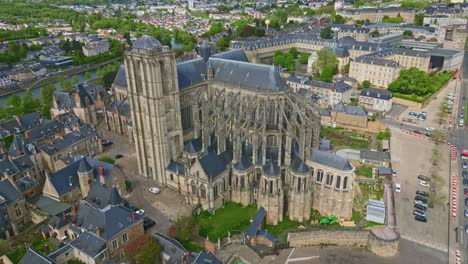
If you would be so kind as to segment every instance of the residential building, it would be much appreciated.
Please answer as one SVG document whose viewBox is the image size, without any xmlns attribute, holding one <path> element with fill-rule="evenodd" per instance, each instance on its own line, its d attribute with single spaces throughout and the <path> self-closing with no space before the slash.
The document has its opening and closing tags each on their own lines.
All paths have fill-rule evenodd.
<svg viewBox="0 0 468 264">
<path fill-rule="evenodd" d="M 330 153 L 323 154 L 319 151 L 320 117 L 318 111 L 307 98 L 301 98 L 295 93 L 291 93 L 274 66 L 249 63 L 244 50 L 234 50 L 213 55 L 208 47 L 204 46 L 203 57 L 177 64 L 172 51 L 150 36 L 141 36 L 125 54 L 125 68 L 128 84 L 128 95 L 135 134 L 135 141 L 139 174 L 154 180 L 159 184 L 178 190 L 191 205 L 200 204 L 203 209 L 213 211 L 223 206 L 226 201 L 240 202 L 245 205 L 254 204 L 265 209 L 267 213 L 266 220 L 267 224 L 277 224 L 282 221 L 284 214 L 297 221 L 307 221 L 310 217 L 310 211 L 313 207 L 326 215 L 335 215 L 346 220 L 351 217 L 354 194 L 354 179 L 353 168 L 347 160 Z M 209 120 L 216 120 L 216 124 L 208 125 Z M 302 131 L 294 136 L 289 131 Z M 235 126 L 228 125 L 229 121 L 236 122 Z"/>
<path fill-rule="evenodd" d="M 35 251 L 29 247 L 26 250 L 26 254 L 22 257 L 18 263 L 19 264 L 32 264 L 30 263 L 39 264 L 55 264 L 55 262 L 51 259 L 38 252 Z"/>
<path fill-rule="evenodd" d="M 303 96 L 309 96 L 315 95 L 316 100 L 315 100 L 319 107 L 324 108 L 331 107 L 341 102 L 347 103 L 351 102 L 352 87 L 344 82 L 342 81 L 337 81 L 330 83 L 320 81 L 312 79 L 309 79 L 309 76 L 296 75 L 288 77 L 287 84 L 291 87 L 293 91 Z M 307 90 L 307 93 L 303 93 L 302 89 Z"/>
<path fill-rule="evenodd" d="M 383 152 L 368 150 L 361 150 L 360 155 L 360 159 L 362 164 L 379 167 L 390 167 L 391 161 L 391 157 L 390 152 Z"/>
<path fill-rule="evenodd" d="M 3 88 L 12 86 L 14 83 L 10 77 L 6 76 L 0 76 L 0 89 Z"/>
<path fill-rule="evenodd" d="M 26 206 L 26 202 L 23 196 L 14 186 L 9 180 L 0 180 L 0 212 L 1 230 L 2 232 L 0 236 L 4 238 L 8 238 L 13 236 L 19 233 L 19 229 L 24 225 L 30 222 L 30 217 Z"/>
<path fill-rule="evenodd" d="M 349 76 L 356 79 L 360 84 L 364 81 L 369 81 L 372 85 L 380 87 L 386 87 L 393 81 L 398 78 L 401 67 L 398 63 L 391 60 L 367 56 L 362 56 L 351 62 L 350 67 Z"/>
<path fill-rule="evenodd" d="M 82 47 L 82 49 L 84 56 L 88 57 L 92 56 L 96 56 L 103 53 L 107 52 L 110 48 L 110 44 L 108 40 L 98 40 L 100 41 L 95 41 L 88 44 Z"/>
<path fill-rule="evenodd" d="M 73 92 L 69 92 L 55 91 L 53 99 L 53 104 L 50 111 L 53 118 L 63 114 L 72 112 L 80 119 L 85 122 L 91 124 L 97 124 L 98 122 L 99 112 L 104 110 L 106 96 L 106 92 L 102 88 L 88 84 L 78 84 L 76 88 Z"/>
<path fill-rule="evenodd" d="M 371 88 L 369 89 L 363 89 L 360 94 L 359 101 L 359 105 L 366 108 L 370 111 L 383 112 L 389 112 L 392 106 L 392 101 L 393 95 L 390 91 L 386 90 L 376 89 Z"/>
<path fill-rule="evenodd" d="M 364 109 L 360 108 L 362 107 L 346 105 L 342 103 L 335 104 L 331 111 L 322 111 L 322 122 L 333 125 L 348 127 L 354 127 L 367 128 L 368 114 Z"/>
<path fill-rule="evenodd" d="M 115 187 L 120 195 L 126 195 L 125 182 L 125 178 L 120 170 L 115 169 L 114 165 L 87 157 L 83 157 L 66 167 L 52 174 L 46 173 L 46 179 L 43 191 L 44 195 L 58 201 L 67 202 L 72 202 L 86 198 L 90 195 L 90 191 L 93 190 L 90 197 L 94 198 L 99 196 L 99 203 L 105 204 L 108 200 Z M 104 184 L 106 187 L 101 188 Z"/>
<path fill-rule="evenodd" d="M 348 17 L 354 20 L 365 20 L 363 21 L 369 20 L 371 23 L 382 22 L 382 20 L 385 16 L 390 17 L 395 17 L 400 16 L 403 20 L 403 22 L 409 23 L 413 23 L 415 18 L 416 10 L 410 8 L 388 7 L 382 8 L 364 8 L 348 9 L 338 10 L 336 13 L 344 17 Z"/>
<path fill-rule="evenodd" d="M 448 25 L 439 27 L 438 32 L 438 41 L 443 44 L 443 48 L 449 49 L 464 50 L 465 46 L 466 39 L 468 35 L 468 29 L 466 28 L 466 24 L 460 24 L 458 25 Z"/>
</svg>

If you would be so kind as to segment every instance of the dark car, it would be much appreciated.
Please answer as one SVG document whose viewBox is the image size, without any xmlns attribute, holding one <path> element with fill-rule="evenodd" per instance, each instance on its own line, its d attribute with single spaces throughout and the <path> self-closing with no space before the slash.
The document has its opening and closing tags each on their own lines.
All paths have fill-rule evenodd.
<svg viewBox="0 0 468 264">
<path fill-rule="evenodd" d="M 468 224 L 465 224 L 465 233 L 468 234 Z"/>
<path fill-rule="evenodd" d="M 152 227 L 156 224 L 155 221 L 154 221 L 151 219 L 147 217 L 145 217 L 143 221 L 144 229 L 145 231 L 151 228 Z"/>
<path fill-rule="evenodd" d="M 468 162 L 463 162 L 462 165 L 463 170 L 464 169 L 468 169 Z"/>
<path fill-rule="evenodd" d="M 463 178 L 468 178 L 468 171 L 466 170 L 465 169 L 462 173 Z"/>
<path fill-rule="evenodd" d="M 416 195 L 415 200 L 421 201 L 425 203 L 429 202 L 428 201 L 426 197 L 421 196 L 417 196 Z"/>
<path fill-rule="evenodd" d="M 409 112 L 409 115 L 412 116 L 416 116 L 419 115 L 415 112 Z"/>
<path fill-rule="evenodd" d="M 468 197 L 466 198 L 465 199 L 465 206 L 468 206 Z"/>
<path fill-rule="evenodd" d="M 427 209 L 427 207 L 423 205 L 419 204 L 415 204 L 414 207 L 414 208 L 424 211 L 428 210 Z"/>
<path fill-rule="evenodd" d="M 417 192 L 416 190 L 416 195 L 420 195 L 426 197 L 429 195 L 428 193 L 424 191 L 418 190 Z"/>
<path fill-rule="evenodd" d="M 415 220 L 426 223 L 427 222 L 427 218 L 423 216 L 417 215 L 415 215 Z"/>
<path fill-rule="evenodd" d="M 427 176 L 423 175 L 418 175 L 418 179 L 425 181 L 430 181 L 430 180 Z"/>
<path fill-rule="evenodd" d="M 464 178 L 466 179 L 463 179 L 463 185 L 468 186 L 468 178 Z"/>
<path fill-rule="evenodd" d="M 109 140 L 105 139 L 102 140 L 102 145 L 105 146 L 109 146 L 113 144 L 113 142 Z"/>
<path fill-rule="evenodd" d="M 128 202 L 124 202 L 123 206 L 128 209 L 132 211 L 136 211 L 135 209 L 137 208 L 132 204 Z"/>
<path fill-rule="evenodd" d="M 115 154 L 115 159 L 119 159 L 124 157 L 123 156 L 122 154 L 117 154 L 116 156 Z"/>
</svg>

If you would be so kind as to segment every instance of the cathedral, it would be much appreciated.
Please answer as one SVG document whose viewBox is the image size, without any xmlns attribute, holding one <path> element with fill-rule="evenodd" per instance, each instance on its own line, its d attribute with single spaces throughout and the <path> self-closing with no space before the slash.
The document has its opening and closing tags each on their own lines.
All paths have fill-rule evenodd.
<svg viewBox="0 0 468 264">
<path fill-rule="evenodd" d="M 133 47 L 125 52 L 125 74 L 138 162 L 138 170 L 141 175 L 153 179 L 159 184 L 176 190 L 185 196 L 187 202 L 213 212 L 229 200 L 245 205 L 254 204 L 267 210 L 267 224 L 278 224 L 286 215 L 290 220 L 305 221 L 310 218 L 311 209 L 317 209 L 323 215 L 334 215 L 342 219 L 350 219 L 352 212 L 354 193 L 354 169 L 347 159 L 320 149 L 320 114 L 309 98 L 305 98 L 290 89 L 274 66 L 251 63 L 242 49 L 212 54 L 208 43 L 204 42 L 200 48 L 201 57 L 190 61 L 176 63 L 173 51 L 152 37 L 143 36 L 134 42 Z"/>
</svg>

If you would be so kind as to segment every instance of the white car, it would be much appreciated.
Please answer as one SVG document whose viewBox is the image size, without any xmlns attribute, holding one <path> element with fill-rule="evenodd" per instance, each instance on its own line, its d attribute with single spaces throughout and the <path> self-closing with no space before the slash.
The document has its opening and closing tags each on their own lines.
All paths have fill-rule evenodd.
<svg viewBox="0 0 468 264">
<path fill-rule="evenodd" d="M 427 127 L 426 130 L 426 131 L 433 132 L 435 131 L 435 128 L 431 127 Z"/>
<path fill-rule="evenodd" d="M 400 193 L 401 191 L 401 184 L 397 183 L 395 185 L 395 192 Z"/>
<path fill-rule="evenodd" d="M 419 200 L 415 200 L 415 204 L 419 204 L 426 207 L 429 206 L 427 204 Z"/>
<path fill-rule="evenodd" d="M 419 184 L 420 185 L 426 187 L 430 187 L 429 183 L 426 181 L 421 180 Z"/>
<path fill-rule="evenodd" d="M 151 187 L 150 189 L 149 187 L 149 192 L 156 194 L 159 194 L 160 193 L 160 189 L 156 187 Z"/>
<path fill-rule="evenodd" d="M 142 215 L 146 212 L 142 209 L 138 210 L 136 212 L 137 215 Z"/>
</svg>

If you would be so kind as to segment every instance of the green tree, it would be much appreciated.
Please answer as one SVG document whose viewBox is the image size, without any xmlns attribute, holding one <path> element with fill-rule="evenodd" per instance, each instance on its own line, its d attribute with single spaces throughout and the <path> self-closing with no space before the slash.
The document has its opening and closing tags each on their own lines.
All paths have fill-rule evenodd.
<svg viewBox="0 0 468 264">
<path fill-rule="evenodd" d="M 362 86 L 365 90 L 366 89 L 371 87 L 371 85 L 370 81 L 366 80 L 362 82 Z"/>
<path fill-rule="evenodd" d="M 331 80 L 330 74 L 332 76 L 338 72 L 338 60 L 335 54 L 330 50 L 326 48 L 324 48 L 317 52 L 317 58 L 318 56 L 316 63 L 315 61 L 313 66 L 316 77 L 317 76 L 321 76 L 325 70 L 325 76 L 320 78 L 326 80 Z"/>
<path fill-rule="evenodd" d="M 85 80 L 89 80 L 93 77 L 92 76 L 91 72 L 87 71 L 86 73 L 85 71 Z"/>
<path fill-rule="evenodd" d="M 159 263 L 161 259 L 161 253 L 162 249 L 160 244 L 156 242 L 155 238 L 148 234 L 144 234 L 131 240 L 126 244 L 124 249 L 126 258 L 132 263 L 141 264 L 150 264 Z"/>
<path fill-rule="evenodd" d="M 295 59 L 297 58 L 298 54 L 298 53 L 297 49 L 293 47 L 293 48 L 290 49 L 289 52 L 293 57 Z"/>
<path fill-rule="evenodd" d="M 42 115 L 48 118 L 50 118 L 50 109 L 52 105 L 53 97 L 55 90 L 55 89 L 54 85 L 50 84 L 46 86 L 42 88 L 41 87 L 40 94 L 41 110 L 40 110 Z"/>
<path fill-rule="evenodd" d="M 7 99 L 5 104 L 6 106 L 6 111 L 9 116 L 18 116 L 22 114 L 23 112 L 23 108 L 22 99 L 15 93 L 14 93 Z"/>
<path fill-rule="evenodd" d="M 71 83 L 73 86 L 77 85 L 79 83 L 79 79 L 77 75 L 74 75 L 72 78 Z"/>
<path fill-rule="evenodd" d="M 376 37 L 380 35 L 379 31 L 378 30 L 374 30 L 369 34 L 373 37 Z"/>
<path fill-rule="evenodd" d="M 299 63 L 303 64 L 307 64 L 308 63 L 308 59 L 310 55 L 306 53 L 302 53 L 300 54 Z"/>
<path fill-rule="evenodd" d="M 321 28 L 320 37 L 323 39 L 331 39 L 333 38 L 333 34 L 334 34 L 332 30 L 330 29 L 332 28 L 326 27 L 322 29 Z"/>
<path fill-rule="evenodd" d="M 337 13 L 334 17 L 333 15 L 333 23 L 338 24 L 344 24 L 346 21 L 343 16 L 342 16 L 338 14 Z"/>
<path fill-rule="evenodd" d="M 179 241 L 183 241 L 194 240 L 198 237 L 200 227 L 199 226 L 195 219 L 191 216 L 186 216 L 178 219 L 174 224 L 176 231 L 176 236 Z"/>
<path fill-rule="evenodd" d="M 403 22 L 403 18 L 400 16 L 392 17 L 384 16 L 382 20 L 382 22 L 387 23 L 396 23 L 398 24 Z"/>
<path fill-rule="evenodd" d="M 22 102 L 22 108 L 23 114 L 31 113 L 37 111 L 40 107 L 40 101 L 32 94 L 31 90 L 27 89 L 25 92 Z"/>
<path fill-rule="evenodd" d="M 405 30 L 403 33 L 403 36 L 413 36 L 413 31 L 409 30 Z"/>
<path fill-rule="evenodd" d="M 326 82 L 330 82 L 332 80 L 333 76 L 333 69 L 328 67 L 325 67 L 321 72 L 319 78 L 322 81 Z"/>
<path fill-rule="evenodd" d="M 415 25 L 420 26 L 422 26 L 423 25 L 424 15 L 420 14 L 416 14 L 415 17 Z"/>
<path fill-rule="evenodd" d="M 350 67 L 350 63 L 346 63 L 348 64 L 344 65 L 344 70 L 342 71 L 346 74 L 349 74 Z"/>
<path fill-rule="evenodd" d="M 107 72 L 103 77 L 103 84 L 104 88 L 108 90 L 111 86 L 114 80 L 117 73 L 117 71 L 110 71 L 112 72 Z"/>
<path fill-rule="evenodd" d="M 390 91 L 399 93 L 404 94 L 415 94 L 419 96 L 423 96 L 428 94 L 432 92 L 435 87 L 432 86 L 431 78 L 426 72 L 422 71 L 415 67 L 411 67 L 411 68 L 400 71 L 400 75 L 398 79 L 392 82 L 388 87 Z"/>
</svg>

